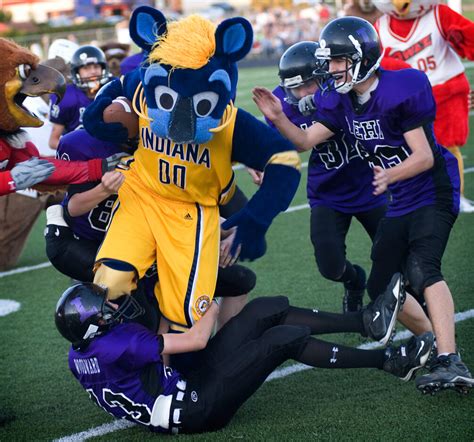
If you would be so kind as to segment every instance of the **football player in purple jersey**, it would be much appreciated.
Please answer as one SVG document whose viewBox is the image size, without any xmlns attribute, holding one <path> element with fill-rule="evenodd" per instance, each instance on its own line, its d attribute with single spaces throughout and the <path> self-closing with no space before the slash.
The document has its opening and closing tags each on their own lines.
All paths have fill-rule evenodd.
<svg viewBox="0 0 474 442">
<path fill-rule="evenodd" d="M 386 207 L 386 194 L 374 195 L 371 189 L 373 174 L 371 168 L 358 154 L 356 150 L 343 132 L 339 131 L 326 141 L 312 148 L 308 166 L 307 194 L 311 210 L 311 237 L 318 269 L 324 278 L 344 283 L 343 311 L 359 311 L 362 307 L 362 298 L 365 290 L 366 280 L 365 271 L 359 266 L 350 262 L 346 257 L 346 246 L 345 241 L 353 216 L 360 222 L 373 241 L 380 219 L 384 216 Z M 284 113 L 291 122 L 303 130 L 316 123 L 314 110 L 306 111 L 302 106 L 318 89 L 316 74 L 319 65 L 314 53 L 319 46 L 316 42 L 304 41 L 295 44 L 286 50 L 279 62 L 280 85 L 273 90 L 273 94 L 281 101 Z M 267 120 L 270 125 L 274 127 L 273 123 Z"/>
<path fill-rule="evenodd" d="M 50 206 L 47 210 L 47 227 L 45 233 L 47 254 L 49 259 L 60 272 L 74 279 L 81 281 L 93 281 L 93 265 L 97 251 L 102 241 L 111 218 L 114 204 L 117 198 L 117 191 L 125 178 L 118 170 L 105 173 L 101 182 L 94 182 L 81 185 L 71 185 L 61 205 Z M 57 152 L 57 157 L 64 160 L 73 161 L 97 158 L 105 158 L 116 153 L 123 152 L 125 148 L 114 143 L 99 140 L 89 135 L 85 129 L 79 129 L 61 137 Z"/>
<path fill-rule="evenodd" d="M 264 88 L 254 89 L 254 99 L 261 110 L 287 138 L 302 150 L 307 150 L 342 130 L 374 169 L 373 191 L 376 196 L 390 190 L 390 200 L 386 216 L 379 225 L 372 251 L 373 266 L 366 286 L 369 295 L 373 300 L 396 271 L 403 271 L 411 292 L 421 303 L 425 303 L 436 336 L 438 356 L 429 373 L 417 379 L 417 387 L 424 392 L 433 392 L 446 388 L 455 388 L 465 392 L 474 385 L 474 379 L 456 352 L 453 298 L 441 272 L 441 261 L 451 230 L 459 211 L 459 177 L 455 158 L 437 143 L 433 133 L 433 123 L 435 116 L 435 104 L 430 84 L 425 74 L 416 70 L 385 71 L 379 68 L 381 53 L 378 36 L 372 25 L 363 19 L 352 17 L 343 17 L 330 22 L 321 32 L 317 58 L 328 63 L 323 89 L 314 96 L 317 122 L 306 130 L 302 130 L 290 122 L 282 110 L 280 101 Z M 412 296 L 408 296 L 403 311 L 399 316 L 400 321 L 417 334 L 426 330 L 424 312 Z"/>
<path fill-rule="evenodd" d="M 218 305 L 212 301 L 203 317 L 183 334 L 155 334 L 135 322 L 143 311 L 132 296 L 123 296 L 113 303 L 107 300 L 106 290 L 94 284 L 78 284 L 66 290 L 58 302 L 55 315 L 56 326 L 61 334 L 73 344 L 69 352 L 69 368 L 96 405 L 119 419 L 126 419 L 158 433 L 197 433 L 221 429 L 229 422 L 240 407 L 260 386 L 272 371 L 285 361 L 291 359 L 319 368 L 379 368 L 408 382 L 425 363 L 430 354 L 434 339 L 431 331 L 414 338 L 397 348 L 391 346 L 378 350 L 362 350 L 314 339 L 311 335 L 339 332 L 355 332 L 372 336 L 373 324 L 389 324 L 402 294 L 400 275 L 396 275 L 390 283 L 379 302 L 360 311 L 342 315 L 289 306 L 288 298 L 282 296 L 258 298 L 250 302 L 209 341 L 218 312 Z M 194 351 L 194 365 L 184 373 L 165 365 L 164 356 Z"/>
<path fill-rule="evenodd" d="M 111 79 L 105 55 L 102 50 L 94 46 L 86 45 L 78 48 L 74 53 L 71 60 L 71 75 L 73 84 L 68 84 L 63 100 L 59 103 L 54 96 L 51 97 L 50 106 L 50 114 L 49 118 L 53 126 L 49 141 L 49 146 L 53 149 L 57 149 L 60 138 L 63 134 L 68 133 L 82 126 L 82 116 L 85 109 L 93 100 L 99 89 Z"/>
</svg>

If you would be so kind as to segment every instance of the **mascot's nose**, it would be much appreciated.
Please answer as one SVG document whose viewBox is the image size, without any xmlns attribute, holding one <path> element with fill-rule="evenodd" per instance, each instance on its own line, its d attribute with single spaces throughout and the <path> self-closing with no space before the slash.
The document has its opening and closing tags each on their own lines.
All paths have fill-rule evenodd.
<svg viewBox="0 0 474 442">
<path fill-rule="evenodd" d="M 66 87 L 66 81 L 63 75 L 58 71 L 50 67 L 39 64 L 37 68 L 32 70 L 26 80 L 24 80 L 20 92 L 28 96 L 40 96 L 48 93 L 50 94 L 54 94 L 58 97 L 58 101 L 62 99 L 65 93 Z"/>
<path fill-rule="evenodd" d="M 411 0 L 392 0 L 392 3 L 395 8 L 397 13 L 402 16 L 407 14 L 409 10 L 411 4 Z"/>
<path fill-rule="evenodd" d="M 196 118 L 193 107 L 192 98 L 186 97 L 178 97 L 178 100 L 172 112 L 169 128 L 168 137 L 176 143 L 189 143 L 193 142 L 194 138 L 196 122 Z"/>
</svg>

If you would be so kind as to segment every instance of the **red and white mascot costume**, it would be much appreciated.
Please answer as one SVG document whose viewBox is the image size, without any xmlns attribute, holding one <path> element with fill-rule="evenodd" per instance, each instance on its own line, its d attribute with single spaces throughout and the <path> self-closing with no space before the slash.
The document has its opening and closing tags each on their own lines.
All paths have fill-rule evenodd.
<svg viewBox="0 0 474 442">
<path fill-rule="evenodd" d="M 474 212 L 474 205 L 464 197 L 463 160 L 459 147 L 466 144 L 469 128 L 468 124 L 469 112 L 468 105 L 470 88 L 461 58 L 474 60 L 474 23 L 459 14 L 446 5 L 430 0 L 374 0 L 374 4 L 384 15 L 378 19 L 375 25 L 379 33 L 381 42 L 386 51 L 384 55 L 405 61 L 413 68 L 424 71 L 430 80 L 437 106 L 437 112 L 434 128 L 437 140 L 457 157 L 461 178 L 461 212 Z"/>
</svg>

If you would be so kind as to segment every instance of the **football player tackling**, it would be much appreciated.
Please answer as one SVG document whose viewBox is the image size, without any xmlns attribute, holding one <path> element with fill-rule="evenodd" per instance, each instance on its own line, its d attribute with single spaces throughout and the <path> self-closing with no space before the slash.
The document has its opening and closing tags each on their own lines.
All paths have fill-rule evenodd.
<svg viewBox="0 0 474 442">
<path fill-rule="evenodd" d="M 429 81 L 424 73 L 415 70 L 387 71 L 379 68 L 381 52 L 377 34 L 372 25 L 365 20 L 353 17 L 344 17 L 332 21 L 322 31 L 316 57 L 327 63 L 322 88 L 327 91 L 315 95 L 317 122 L 305 131 L 292 124 L 284 114 L 279 100 L 266 89 L 258 88 L 254 89 L 254 99 L 261 111 L 289 139 L 301 150 L 308 150 L 342 130 L 374 170 L 373 188 L 375 196 L 390 190 L 391 199 L 386 216 L 380 223 L 372 250 L 373 265 L 367 286 L 369 296 L 374 299 L 396 271 L 403 271 L 411 292 L 421 303 L 425 301 L 437 340 L 438 359 L 431 367 L 431 372 L 417 379 L 417 387 L 425 392 L 454 387 L 466 392 L 474 384 L 474 380 L 456 352 L 454 328 L 454 306 L 452 296 L 441 272 L 441 261 L 451 229 L 459 211 L 459 175 L 455 158 L 437 143 L 433 133 L 433 121 L 435 117 L 435 105 Z M 409 302 L 400 317 L 406 326 L 416 327 L 417 319 L 421 317 L 420 306 L 414 302 Z"/>
</svg>

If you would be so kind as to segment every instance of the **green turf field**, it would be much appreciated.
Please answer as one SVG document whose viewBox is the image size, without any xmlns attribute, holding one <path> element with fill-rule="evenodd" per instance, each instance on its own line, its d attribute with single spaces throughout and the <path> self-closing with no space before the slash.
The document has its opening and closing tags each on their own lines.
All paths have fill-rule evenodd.
<svg viewBox="0 0 474 442">
<path fill-rule="evenodd" d="M 334 371 L 315 369 L 285 376 L 280 370 L 281 378 L 267 382 L 241 409 L 227 428 L 217 433 L 194 436 L 193 440 L 377 440 L 431 441 L 444 440 L 474 441 L 474 392 L 465 398 L 451 391 L 428 398 L 415 391 L 414 382 L 405 384 L 385 373 L 368 369 Z M 0 441 L 38 441 L 58 439 L 79 440 L 111 430 L 112 418 L 94 405 L 73 378 L 67 367 L 68 343 L 56 332 L 53 317 L 56 300 L 70 282 L 52 268 L 48 267 L 0 277 L 0 298 L 21 302 L 21 310 L 0 318 Z M 303 209 L 279 215 L 267 235 L 268 253 L 251 267 L 258 273 L 258 284 L 252 296 L 286 294 L 295 305 L 341 311 L 342 287 L 323 279 L 316 271 L 309 235 L 309 209 Z M 474 243 L 474 214 L 460 215 L 453 231 L 444 259 L 444 273 L 454 295 L 457 313 L 474 309 L 473 257 Z M 255 85 L 273 87 L 277 82 L 276 69 L 242 69 L 237 104 L 254 113 L 256 109 L 250 97 L 250 88 Z M 347 240 L 349 259 L 370 269 L 369 239 L 358 223 L 354 221 Z M 43 215 L 37 224 L 17 267 L 31 266 L 46 262 L 43 237 L 44 221 Z M 458 346 L 462 349 L 465 362 L 474 370 L 474 318 L 457 323 Z M 115 430 L 97 438 L 101 440 L 137 441 L 155 437 L 143 429 L 133 428 Z M 245 171 L 240 170 L 236 172 L 238 183 L 249 196 L 256 190 Z M 466 167 L 474 168 L 474 135 L 464 149 Z M 365 341 L 357 335 L 330 336 L 339 343 L 359 345 Z M 306 169 L 303 169 L 303 178 L 292 206 L 304 205 Z M 474 199 L 474 173 L 466 173 L 466 195 Z M 96 428 L 96 433 L 76 434 Z M 474 84 L 474 69 L 468 69 Z"/>
</svg>

